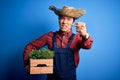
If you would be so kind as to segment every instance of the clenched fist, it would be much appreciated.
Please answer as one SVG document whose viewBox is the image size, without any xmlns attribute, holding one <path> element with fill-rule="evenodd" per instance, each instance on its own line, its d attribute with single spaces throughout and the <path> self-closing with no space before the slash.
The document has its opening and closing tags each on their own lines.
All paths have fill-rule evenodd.
<svg viewBox="0 0 120 80">
<path fill-rule="evenodd" d="M 76 24 L 75 22 L 76 31 L 82 35 L 83 37 L 88 38 L 89 36 L 89 35 L 86 28 L 86 24 L 83 22 L 77 22 Z"/>
</svg>

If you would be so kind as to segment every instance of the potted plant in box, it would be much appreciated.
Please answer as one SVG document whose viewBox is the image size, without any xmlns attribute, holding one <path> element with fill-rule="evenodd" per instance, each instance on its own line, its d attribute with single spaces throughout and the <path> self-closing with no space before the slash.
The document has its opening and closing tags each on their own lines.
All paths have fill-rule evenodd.
<svg viewBox="0 0 120 80">
<path fill-rule="evenodd" d="M 32 50 L 29 55 L 30 61 L 30 74 L 52 74 L 53 72 L 53 63 L 54 51 L 52 51 L 48 49 L 43 48 L 39 50 Z"/>
</svg>

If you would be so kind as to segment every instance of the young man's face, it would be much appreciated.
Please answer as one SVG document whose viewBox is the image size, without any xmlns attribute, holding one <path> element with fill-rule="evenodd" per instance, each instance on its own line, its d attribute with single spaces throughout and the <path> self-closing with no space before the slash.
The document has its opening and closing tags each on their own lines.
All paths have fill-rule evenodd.
<svg viewBox="0 0 120 80">
<path fill-rule="evenodd" d="M 69 32 L 70 31 L 72 26 L 74 22 L 74 18 L 66 16 L 59 16 L 59 22 L 60 30 L 64 32 Z"/>
</svg>

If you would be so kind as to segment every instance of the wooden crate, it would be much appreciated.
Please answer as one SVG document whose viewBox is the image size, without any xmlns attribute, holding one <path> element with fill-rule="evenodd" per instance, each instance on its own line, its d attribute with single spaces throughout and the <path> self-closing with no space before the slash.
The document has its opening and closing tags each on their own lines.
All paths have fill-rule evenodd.
<svg viewBox="0 0 120 80">
<path fill-rule="evenodd" d="M 53 59 L 30 59 L 30 74 L 52 74 L 53 72 Z M 46 66 L 45 67 L 45 65 L 46 65 Z"/>
</svg>

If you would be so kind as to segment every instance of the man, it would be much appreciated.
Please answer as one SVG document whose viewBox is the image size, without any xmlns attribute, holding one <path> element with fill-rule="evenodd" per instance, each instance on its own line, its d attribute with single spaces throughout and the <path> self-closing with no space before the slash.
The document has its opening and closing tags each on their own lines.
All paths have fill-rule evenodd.
<svg viewBox="0 0 120 80">
<path fill-rule="evenodd" d="M 61 9 L 59 9 L 54 6 L 50 6 L 49 9 L 55 12 L 56 15 L 58 15 L 59 26 L 59 30 L 55 32 L 51 32 L 47 33 L 35 40 L 26 45 L 24 52 L 24 58 L 25 68 L 28 69 L 29 62 L 29 58 L 28 55 L 32 49 L 38 49 L 46 45 L 48 46 L 48 48 L 55 51 L 54 62 L 54 64 L 53 75 L 48 75 L 47 80 L 76 80 L 76 69 L 78 65 L 79 61 L 79 51 L 81 48 L 86 49 L 90 49 L 92 45 L 93 40 L 92 39 L 89 34 L 86 28 L 86 27 L 85 23 L 81 22 L 78 22 L 74 24 L 74 21 L 79 18 L 84 14 L 85 14 L 85 10 L 81 9 L 77 9 L 73 7 L 67 6 L 65 6 Z M 78 33 L 79 34 L 74 34 L 72 31 L 72 26 L 74 25 L 76 26 L 76 30 Z"/>
</svg>

